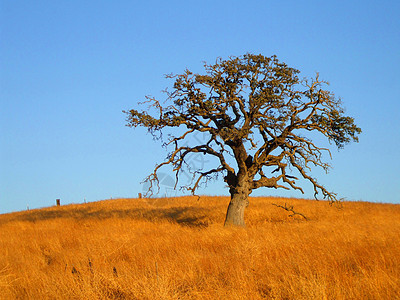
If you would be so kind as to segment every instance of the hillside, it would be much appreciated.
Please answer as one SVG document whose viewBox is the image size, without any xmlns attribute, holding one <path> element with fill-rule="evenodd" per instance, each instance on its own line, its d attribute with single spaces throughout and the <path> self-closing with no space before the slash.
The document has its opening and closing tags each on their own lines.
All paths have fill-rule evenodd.
<svg viewBox="0 0 400 300">
<path fill-rule="evenodd" d="M 0 299 L 396 299 L 400 299 L 400 205 L 359 202 L 344 202 L 343 207 L 329 206 L 326 202 L 296 199 L 270 198 L 251 198 L 246 214 L 247 229 L 227 229 L 222 227 L 229 198 L 220 197 L 180 197 L 168 199 L 117 199 L 77 205 L 71 205 L 0 215 Z M 288 212 L 271 204 L 294 204 L 295 210 L 307 216 L 308 220 L 298 215 L 290 217 Z"/>
</svg>

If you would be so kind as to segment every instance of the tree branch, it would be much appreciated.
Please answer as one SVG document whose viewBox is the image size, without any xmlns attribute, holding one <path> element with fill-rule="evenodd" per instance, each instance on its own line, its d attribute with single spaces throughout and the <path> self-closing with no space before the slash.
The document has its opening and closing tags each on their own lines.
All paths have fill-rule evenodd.
<svg viewBox="0 0 400 300">
<path fill-rule="evenodd" d="M 308 221 L 309 220 L 304 214 L 294 211 L 294 209 L 292 205 L 287 206 L 286 202 L 284 206 L 273 203 L 271 204 L 277 207 L 281 208 L 293 214 L 289 215 L 291 217 L 293 217 L 295 215 L 299 215 L 303 217 L 304 219 Z"/>
</svg>

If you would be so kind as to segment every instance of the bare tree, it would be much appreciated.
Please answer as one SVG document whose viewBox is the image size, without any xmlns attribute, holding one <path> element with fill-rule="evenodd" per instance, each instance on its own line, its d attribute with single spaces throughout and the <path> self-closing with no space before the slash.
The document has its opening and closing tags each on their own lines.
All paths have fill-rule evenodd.
<svg viewBox="0 0 400 300">
<path fill-rule="evenodd" d="M 312 166 L 320 167 L 326 171 L 330 168 L 329 164 L 323 161 L 323 152 L 330 154 L 330 150 L 319 146 L 306 135 L 315 137 L 314 131 L 321 135 L 340 148 L 352 140 L 357 142 L 361 129 L 354 124 L 354 119 L 344 114 L 340 99 L 335 98 L 333 93 L 325 89 L 328 83 L 319 79 L 319 74 L 315 78 L 301 79 L 297 76 L 300 72 L 277 60 L 276 56 L 267 57 L 260 55 L 246 54 L 239 57 L 232 57 L 226 60 L 218 59 L 215 64 L 204 64 L 205 75 L 195 74 L 187 70 L 182 75 L 166 75 L 174 80 L 173 91 L 166 90 L 167 99 L 161 103 L 153 97 L 147 97 L 146 103 L 150 104 L 146 111 L 126 110 L 128 127 L 145 126 L 154 137 L 159 138 L 166 129 L 170 128 L 174 129 L 163 144 L 171 150 L 164 162 L 156 166 L 154 172 L 147 177 L 151 190 L 158 186 L 157 170 L 166 165 L 172 165 L 178 182 L 178 175 L 185 170 L 194 177 L 190 184 L 183 186 L 194 194 L 199 185 L 222 174 L 229 188 L 231 199 L 226 215 L 225 226 L 232 225 L 245 226 L 244 212 L 248 204 L 248 197 L 252 190 L 263 187 L 303 190 L 296 182 L 299 176 L 312 184 L 316 198 L 319 193 L 331 202 L 337 201 L 336 194 L 329 191 L 310 175 Z M 215 166 L 205 170 L 195 170 L 187 165 L 187 157 L 193 153 L 200 153 L 214 158 Z M 204 142 L 194 145 L 183 144 L 196 132 L 204 133 L 208 137 Z"/>
</svg>

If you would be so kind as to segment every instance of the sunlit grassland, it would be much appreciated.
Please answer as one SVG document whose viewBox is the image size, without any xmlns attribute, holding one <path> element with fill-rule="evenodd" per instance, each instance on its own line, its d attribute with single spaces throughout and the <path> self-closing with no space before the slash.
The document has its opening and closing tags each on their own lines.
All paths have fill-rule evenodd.
<svg viewBox="0 0 400 300">
<path fill-rule="evenodd" d="M 245 216 L 247 224 L 246 229 L 224 228 L 223 223 L 229 199 L 225 197 L 182 197 L 166 199 L 117 199 L 77 205 L 71 205 L 0 215 L 0 299 L 264 299 L 400 299 L 400 205 L 359 202 L 344 202 L 342 208 L 311 200 L 272 198 L 251 198 Z M 282 205 L 286 202 L 308 217 L 308 221 L 300 216 L 290 217 L 288 212 L 271 204 Z"/>
</svg>

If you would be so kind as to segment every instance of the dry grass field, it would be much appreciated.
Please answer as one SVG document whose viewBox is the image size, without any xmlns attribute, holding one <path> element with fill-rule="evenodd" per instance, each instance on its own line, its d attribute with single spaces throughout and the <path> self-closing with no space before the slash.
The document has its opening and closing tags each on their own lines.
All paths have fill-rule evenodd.
<svg viewBox="0 0 400 300">
<path fill-rule="evenodd" d="M 341 209 L 323 202 L 297 199 L 267 198 L 251 198 L 246 213 L 247 229 L 222 228 L 229 199 L 225 197 L 201 197 L 199 201 L 194 196 L 167 199 L 117 199 L 77 205 L 71 205 L 0 215 L 0 299 L 400 299 L 400 205 L 378 204 L 359 202 L 344 202 Z M 308 221 L 300 216 L 290 217 L 288 212 L 271 204 L 283 205 L 286 201 L 308 217 Z"/>
</svg>

